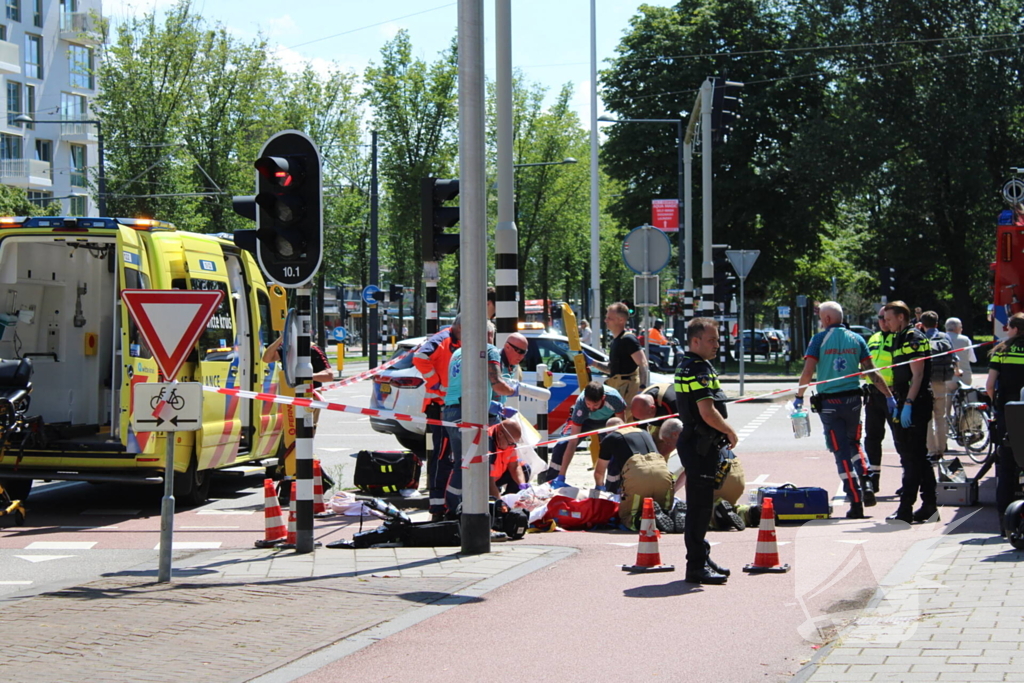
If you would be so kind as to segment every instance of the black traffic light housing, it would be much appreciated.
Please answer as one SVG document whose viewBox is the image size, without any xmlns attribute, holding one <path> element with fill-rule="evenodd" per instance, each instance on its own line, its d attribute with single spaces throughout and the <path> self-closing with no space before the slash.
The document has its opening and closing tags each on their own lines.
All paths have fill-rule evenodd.
<svg viewBox="0 0 1024 683">
<path fill-rule="evenodd" d="M 896 287 L 896 268 L 889 266 L 883 266 L 880 271 L 880 295 L 887 301 L 891 300 L 895 297 Z"/>
<path fill-rule="evenodd" d="M 723 144 L 734 127 L 735 122 L 740 119 L 739 111 L 741 103 L 740 91 L 744 85 L 742 82 L 731 81 L 721 78 L 714 78 L 711 120 L 713 148 Z"/>
<path fill-rule="evenodd" d="M 421 179 L 421 206 L 422 214 L 421 237 L 422 255 L 424 261 L 434 261 L 459 249 L 459 235 L 455 233 L 447 234 L 443 231 L 459 222 L 459 206 L 444 206 L 444 203 L 453 200 L 459 193 L 459 179 L 440 179 L 431 177 Z"/>
<path fill-rule="evenodd" d="M 714 301 L 728 304 L 736 290 L 736 286 L 738 282 L 735 272 L 726 253 L 728 246 L 713 247 L 712 255 L 713 269 Z"/>
<path fill-rule="evenodd" d="M 398 284 L 391 284 L 389 292 L 389 301 L 396 301 L 400 299 L 404 296 L 404 285 Z"/>
<path fill-rule="evenodd" d="M 234 238 L 236 245 L 255 252 L 263 273 L 272 281 L 291 288 L 300 287 L 310 282 L 321 264 L 322 256 L 322 183 L 320 154 L 309 137 L 298 131 L 289 130 L 277 133 L 267 141 L 254 165 L 257 171 L 257 195 L 233 198 L 233 209 L 238 214 L 257 221 L 257 230 L 235 231 Z"/>
</svg>

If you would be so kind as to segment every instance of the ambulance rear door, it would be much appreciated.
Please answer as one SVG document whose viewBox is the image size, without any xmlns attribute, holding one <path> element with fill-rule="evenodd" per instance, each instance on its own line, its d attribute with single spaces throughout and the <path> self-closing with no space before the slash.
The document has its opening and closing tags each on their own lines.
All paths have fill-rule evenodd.
<svg viewBox="0 0 1024 683">
<path fill-rule="evenodd" d="M 110 427 L 130 453 L 145 454 L 155 454 L 156 441 L 149 432 L 135 434 L 130 425 L 133 393 L 135 385 L 145 382 L 156 382 L 159 378 L 157 366 L 136 325 L 121 300 L 120 291 L 124 289 L 150 289 L 152 280 L 146 245 L 135 230 L 129 227 L 119 226 L 117 238 L 118 291 L 115 303 L 115 333 L 120 342 L 113 344 L 113 371 L 112 386 L 120 387 L 119 391 L 112 391 L 111 415 L 118 416 Z"/>
</svg>

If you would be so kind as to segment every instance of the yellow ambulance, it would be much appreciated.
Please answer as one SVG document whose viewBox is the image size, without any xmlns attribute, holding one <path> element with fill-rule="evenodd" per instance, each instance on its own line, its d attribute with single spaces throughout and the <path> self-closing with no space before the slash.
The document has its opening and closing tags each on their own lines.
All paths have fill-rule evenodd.
<svg viewBox="0 0 1024 683">
<path fill-rule="evenodd" d="M 176 378 L 208 385 L 277 393 L 277 371 L 262 359 L 263 351 L 283 326 L 286 305 L 283 288 L 266 283 L 252 254 L 236 247 L 228 237 L 182 232 L 167 223 L 152 220 L 69 217 L 0 217 L 0 359 L 31 358 L 33 367 L 31 403 L 26 413 L 27 428 L 13 434 L 0 451 L 0 482 L 17 500 L 26 498 L 34 480 L 77 480 L 97 482 L 154 483 L 162 481 L 166 433 L 136 433 L 131 426 L 132 392 L 139 383 L 164 380 L 119 295 L 123 289 L 163 289 L 222 290 L 225 297 Z M 275 459 L 285 424 L 279 406 L 206 392 L 204 396 L 203 423 L 199 432 L 175 432 L 175 497 L 184 504 L 200 504 L 208 498 L 211 471 Z"/>
</svg>

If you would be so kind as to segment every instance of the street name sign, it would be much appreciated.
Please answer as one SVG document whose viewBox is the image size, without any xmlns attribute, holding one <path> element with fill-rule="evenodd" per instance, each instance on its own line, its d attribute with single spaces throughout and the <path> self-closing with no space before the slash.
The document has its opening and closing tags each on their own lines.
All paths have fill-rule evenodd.
<svg viewBox="0 0 1024 683">
<path fill-rule="evenodd" d="M 154 359 L 165 379 L 173 380 L 223 299 L 224 293 L 219 290 L 202 291 L 180 290 L 136 290 L 122 290 L 121 297 L 145 342 L 153 354 Z"/>
</svg>

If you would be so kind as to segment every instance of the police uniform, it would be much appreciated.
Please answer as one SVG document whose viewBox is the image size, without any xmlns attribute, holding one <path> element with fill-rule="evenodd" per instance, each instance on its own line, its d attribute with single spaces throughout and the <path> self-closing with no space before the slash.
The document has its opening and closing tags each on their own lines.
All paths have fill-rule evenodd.
<svg viewBox="0 0 1024 683">
<path fill-rule="evenodd" d="M 710 427 L 700 415 L 698 402 L 712 399 L 715 408 L 723 418 L 727 418 L 726 397 L 720 385 L 717 373 L 711 363 L 691 351 L 686 351 L 675 375 L 675 389 L 678 413 L 684 425 L 677 442 L 677 450 L 686 474 L 685 486 L 687 509 L 684 537 L 686 548 L 686 576 L 697 575 L 705 571 L 709 558 L 705 536 L 712 517 L 715 485 L 714 480 L 722 460 L 731 454 L 724 435 Z"/>
<path fill-rule="evenodd" d="M 907 521 L 911 519 L 918 492 L 921 492 L 922 511 L 934 511 L 936 504 L 936 483 L 934 470 L 927 458 L 927 440 L 928 426 L 932 415 L 931 370 L 931 347 L 928 338 L 914 326 L 909 326 L 894 335 L 892 349 L 892 360 L 894 364 L 907 363 L 893 368 L 893 393 L 897 400 L 897 413 L 893 422 L 898 451 L 903 469 L 902 492 L 895 518 Z M 907 400 L 913 377 L 909 361 L 922 358 L 923 372 L 919 393 L 913 399 L 911 414 L 912 425 L 907 428 L 902 427 L 899 417 Z"/>
<path fill-rule="evenodd" d="M 1005 406 L 1007 402 L 1020 401 L 1020 393 L 1024 385 L 1024 337 L 1013 337 L 1005 347 L 996 351 L 989 360 L 989 369 L 999 371 L 994 399 L 996 421 L 995 443 L 1001 446 L 1006 434 Z M 997 511 L 1001 516 L 1008 505 L 1013 501 L 1018 488 L 1020 471 L 1010 448 L 1000 447 L 996 465 L 997 475 Z"/>
<path fill-rule="evenodd" d="M 882 447 L 887 423 L 895 441 L 895 432 L 885 396 L 869 380 L 865 385 L 868 393 L 866 397 L 864 427 L 865 431 L 864 446 L 869 463 L 871 482 L 875 492 L 879 491 L 882 451 Z M 877 331 L 868 339 L 867 344 L 875 368 L 885 368 L 877 371 L 887 386 L 891 387 L 893 383 L 893 369 L 886 367 L 892 365 L 892 344 L 894 335 L 889 332 Z"/>
</svg>

